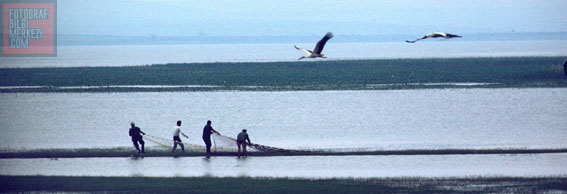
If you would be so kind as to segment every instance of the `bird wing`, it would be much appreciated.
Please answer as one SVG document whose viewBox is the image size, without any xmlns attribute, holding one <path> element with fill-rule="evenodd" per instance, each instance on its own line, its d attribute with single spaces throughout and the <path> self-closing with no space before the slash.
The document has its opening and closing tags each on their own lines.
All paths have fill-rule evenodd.
<svg viewBox="0 0 567 194">
<path fill-rule="evenodd" d="M 451 34 L 447 33 L 446 36 L 450 38 L 457 37 L 463 37 L 458 35 L 452 34 Z"/>
<path fill-rule="evenodd" d="M 462 37 L 457 35 L 441 32 L 434 32 L 432 33 L 427 34 L 420 38 L 412 41 L 406 40 L 407 43 L 415 43 L 417 41 L 429 38 L 435 38 L 442 37 L 447 38 Z"/>
<path fill-rule="evenodd" d="M 425 35 L 417 39 L 412 41 L 406 40 L 407 43 L 414 43 L 420 40 L 426 39 L 430 37 L 429 36 L 432 34 L 429 34 Z"/>
<path fill-rule="evenodd" d="M 321 40 L 317 42 L 316 47 L 314 49 L 314 53 L 318 54 L 322 54 L 321 53 L 327 41 L 333 37 L 333 34 L 330 32 L 328 32 Z"/>
<path fill-rule="evenodd" d="M 306 53 L 307 55 L 311 55 L 312 53 L 312 51 L 302 48 L 300 48 L 295 45 L 293 46 L 298 50 L 300 50 Z"/>
</svg>

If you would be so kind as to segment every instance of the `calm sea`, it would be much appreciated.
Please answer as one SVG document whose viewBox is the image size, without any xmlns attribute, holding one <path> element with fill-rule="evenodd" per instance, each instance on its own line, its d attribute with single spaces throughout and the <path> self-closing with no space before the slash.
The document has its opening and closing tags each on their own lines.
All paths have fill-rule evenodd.
<svg viewBox="0 0 567 194">
<path fill-rule="evenodd" d="M 35 159 L 0 159 L 0 175 L 24 175 L 33 176 L 37 175 L 52 176 L 126 176 L 139 177 L 143 176 L 160 177 L 273 177 L 296 178 L 365 178 L 388 177 L 495 177 L 503 176 L 510 177 L 540 177 L 544 176 L 559 177 L 566 176 L 567 172 L 567 154 L 560 154 L 478 155 L 455 155 L 377 156 L 298 156 L 251 157 L 244 159 L 238 159 L 234 157 L 213 157 L 207 160 L 200 157 L 109 158 L 71 158 L 49 159 L 45 158 Z"/>
<path fill-rule="evenodd" d="M 202 145 L 201 132 L 207 120 L 212 120 L 214 127 L 226 136 L 234 137 L 244 128 L 248 129 L 252 141 L 260 144 L 293 149 L 387 150 L 460 148 L 464 149 L 507 148 L 567 148 L 567 122 L 564 118 L 567 105 L 567 88 L 532 88 L 528 89 L 436 89 L 414 90 L 359 91 L 247 92 L 232 91 L 220 92 L 148 92 L 120 93 L 44 93 L 0 94 L 0 149 L 65 148 L 97 148 L 130 147 L 131 143 L 128 131 L 130 122 L 134 121 L 147 134 L 170 139 L 177 119 L 183 121 L 182 129 L 190 136 L 188 142 Z"/>
<path fill-rule="evenodd" d="M 411 90 L 250 92 L 235 91 L 201 92 L 68 93 L 0 93 L 0 150 L 56 148 L 104 148 L 127 147 L 133 148 L 127 131 L 132 120 L 148 134 L 170 139 L 177 119 L 183 121 L 182 129 L 191 137 L 186 142 L 202 145 L 201 132 L 206 120 L 212 120 L 215 128 L 225 135 L 235 137 L 242 128 L 247 128 L 252 142 L 272 146 L 291 149 L 383 150 L 432 149 L 504 149 L 539 148 L 544 149 L 567 148 L 567 122 L 565 118 L 567 103 L 567 88 L 534 88 L 518 89 L 505 88 L 501 89 L 429 89 Z M 0 175 L 132 176 L 226 176 L 279 177 L 305 177 L 324 178 L 335 177 L 466 176 L 566 176 L 566 154 L 501 154 L 497 155 L 400 156 L 339 156 L 255 157 L 243 160 L 227 157 L 219 157 L 206 160 L 196 157 L 131 159 L 127 158 L 23 159 L 0 159 Z M 211 45 L 71 46 L 58 46 L 58 57 L 51 58 L 19 57 L 0 57 L 0 67 L 39 67 L 118 66 L 194 62 L 295 61 L 302 53 L 294 49 L 292 44 L 217 44 Z M 567 56 L 567 41 L 454 41 L 436 40 L 416 43 L 329 43 L 324 50 L 331 60 L 391 58 L 536 56 Z M 298 44 L 309 49 L 314 45 Z"/>
<path fill-rule="evenodd" d="M 219 44 L 195 45 L 131 45 L 109 46 L 58 46 L 57 57 L 0 57 L 0 67 L 61 67 L 84 66 L 126 66 L 156 64 L 204 62 L 256 62 L 279 61 L 295 61 L 305 53 L 294 49 L 293 44 Z M 400 58 L 424 58 L 477 57 L 529 56 L 567 56 L 567 40 L 541 40 L 519 41 L 466 41 L 432 40 L 410 44 L 403 42 L 355 43 L 328 43 L 323 52 L 332 60 L 375 59 Z M 314 48 L 313 44 L 302 43 L 297 46 L 309 49 Z"/>
<path fill-rule="evenodd" d="M 358 91 L 248 92 L 228 91 L 222 92 L 76 93 L 44 93 L 0 94 L 0 149 L 9 150 L 47 148 L 101 148 L 128 147 L 134 152 L 128 133 L 129 123 L 134 120 L 147 134 L 170 139 L 176 120 L 183 120 L 182 128 L 190 137 L 185 142 L 202 145 L 201 132 L 206 120 L 213 120 L 213 126 L 224 135 L 235 137 L 242 128 L 248 128 L 251 142 L 290 149 L 328 149 L 337 151 L 431 149 L 476 149 L 567 148 L 567 123 L 564 118 L 567 101 L 567 88 L 531 88 L 527 89 L 441 89 Z M 509 176 L 518 177 L 563 176 L 567 175 L 567 153 L 553 154 L 444 155 L 390 156 L 302 156 L 252 157 L 245 159 L 230 157 L 214 157 L 210 159 L 199 157 L 119 158 L 0 159 L 0 175 L 93 176 L 146 176 L 169 177 L 191 176 L 238 177 L 364 178 L 375 177 L 432 177 Z M 157 146 L 147 140 L 146 146 Z"/>
</svg>

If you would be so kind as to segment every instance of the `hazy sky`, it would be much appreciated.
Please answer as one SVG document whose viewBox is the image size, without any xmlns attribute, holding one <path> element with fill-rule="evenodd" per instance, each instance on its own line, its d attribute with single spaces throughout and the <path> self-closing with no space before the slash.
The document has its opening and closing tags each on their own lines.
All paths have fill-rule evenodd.
<svg viewBox="0 0 567 194">
<path fill-rule="evenodd" d="M 177 0 L 58 0 L 58 33 L 63 34 L 127 35 L 146 36 L 153 34 L 160 36 L 182 36 L 205 35 L 217 36 L 298 35 L 319 35 L 329 31 L 343 35 L 421 34 L 436 31 L 442 31 L 460 34 L 487 32 L 567 32 L 567 0 L 396 0 L 378 1 L 366 0 L 356 1 L 334 0 L 312 0 L 308 1 L 288 0 L 277 1 L 263 0 L 252 1 L 244 0 L 207 0 L 199 1 Z"/>
</svg>

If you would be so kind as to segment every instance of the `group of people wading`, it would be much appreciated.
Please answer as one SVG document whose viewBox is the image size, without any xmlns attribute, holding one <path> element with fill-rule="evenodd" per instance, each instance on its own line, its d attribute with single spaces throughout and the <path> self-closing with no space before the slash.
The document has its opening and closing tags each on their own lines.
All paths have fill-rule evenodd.
<svg viewBox="0 0 567 194">
<path fill-rule="evenodd" d="M 143 140 L 142 135 L 146 135 L 139 127 L 135 126 L 135 122 L 131 122 L 131 127 L 129 131 L 132 141 L 138 153 L 145 153 L 144 148 L 145 143 Z M 211 123 L 212 123 L 209 119 L 203 129 L 202 138 L 206 146 L 206 153 L 207 158 L 211 156 L 211 150 L 210 152 L 211 144 L 211 134 L 215 133 L 219 135 L 221 134 L 212 128 Z M 177 121 L 176 126 L 173 132 L 173 138 L 174 144 L 171 152 L 174 153 L 179 145 L 182 151 L 184 152 L 184 145 L 179 135 L 183 135 L 186 139 L 190 138 L 181 130 L 182 121 Z M 243 151 L 243 157 L 247 157 L 246 142 L 247 140 L 249 145 L 251 143 L 247 133 L 247 129 L 243 129 L 238 135 L 236 145 L 238 148 L 238 157 L 241 158 L 241 146 Z M 141 150 L 139 147 L 141 144 Z"/>
</svg>

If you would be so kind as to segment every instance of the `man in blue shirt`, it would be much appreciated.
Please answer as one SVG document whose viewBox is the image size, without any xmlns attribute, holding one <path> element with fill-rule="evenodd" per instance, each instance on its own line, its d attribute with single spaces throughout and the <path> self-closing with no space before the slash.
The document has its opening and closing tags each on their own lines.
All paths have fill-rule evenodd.
<svg viewBox="0 0 567 194">
<path fill-rule="evenodd" d="M 219 135 L 220 135 L 220 133 L 213 129 L 211 125 L 211 121 L 209 120 L 208 120 L 206 125 L 203 129 L 203 133 L 202 137 L 204 142 L 205 142 L 207 154 L 207 158 L 210 157 L 211 151 L 210 153 L 211 143 L 211 138 L 210 140 L 211 135 L 213 132 Z"/>
<path fill-rule="evenodd" d="M 136 127 L 134 122 L 131 122 L 131 127 L 129 131 L 129 135 L 131 136 L 131 139 L 138 153 L 145 153 L 144 150 L 144 146 L 145 142 L 144 142 L 141 134 L 145 135 L 144 131 L 143 133 L 140 128 Z M 141 151 L 140 151 L 138 143 L 140 143 L 142 147 Z"/>
</svg>

